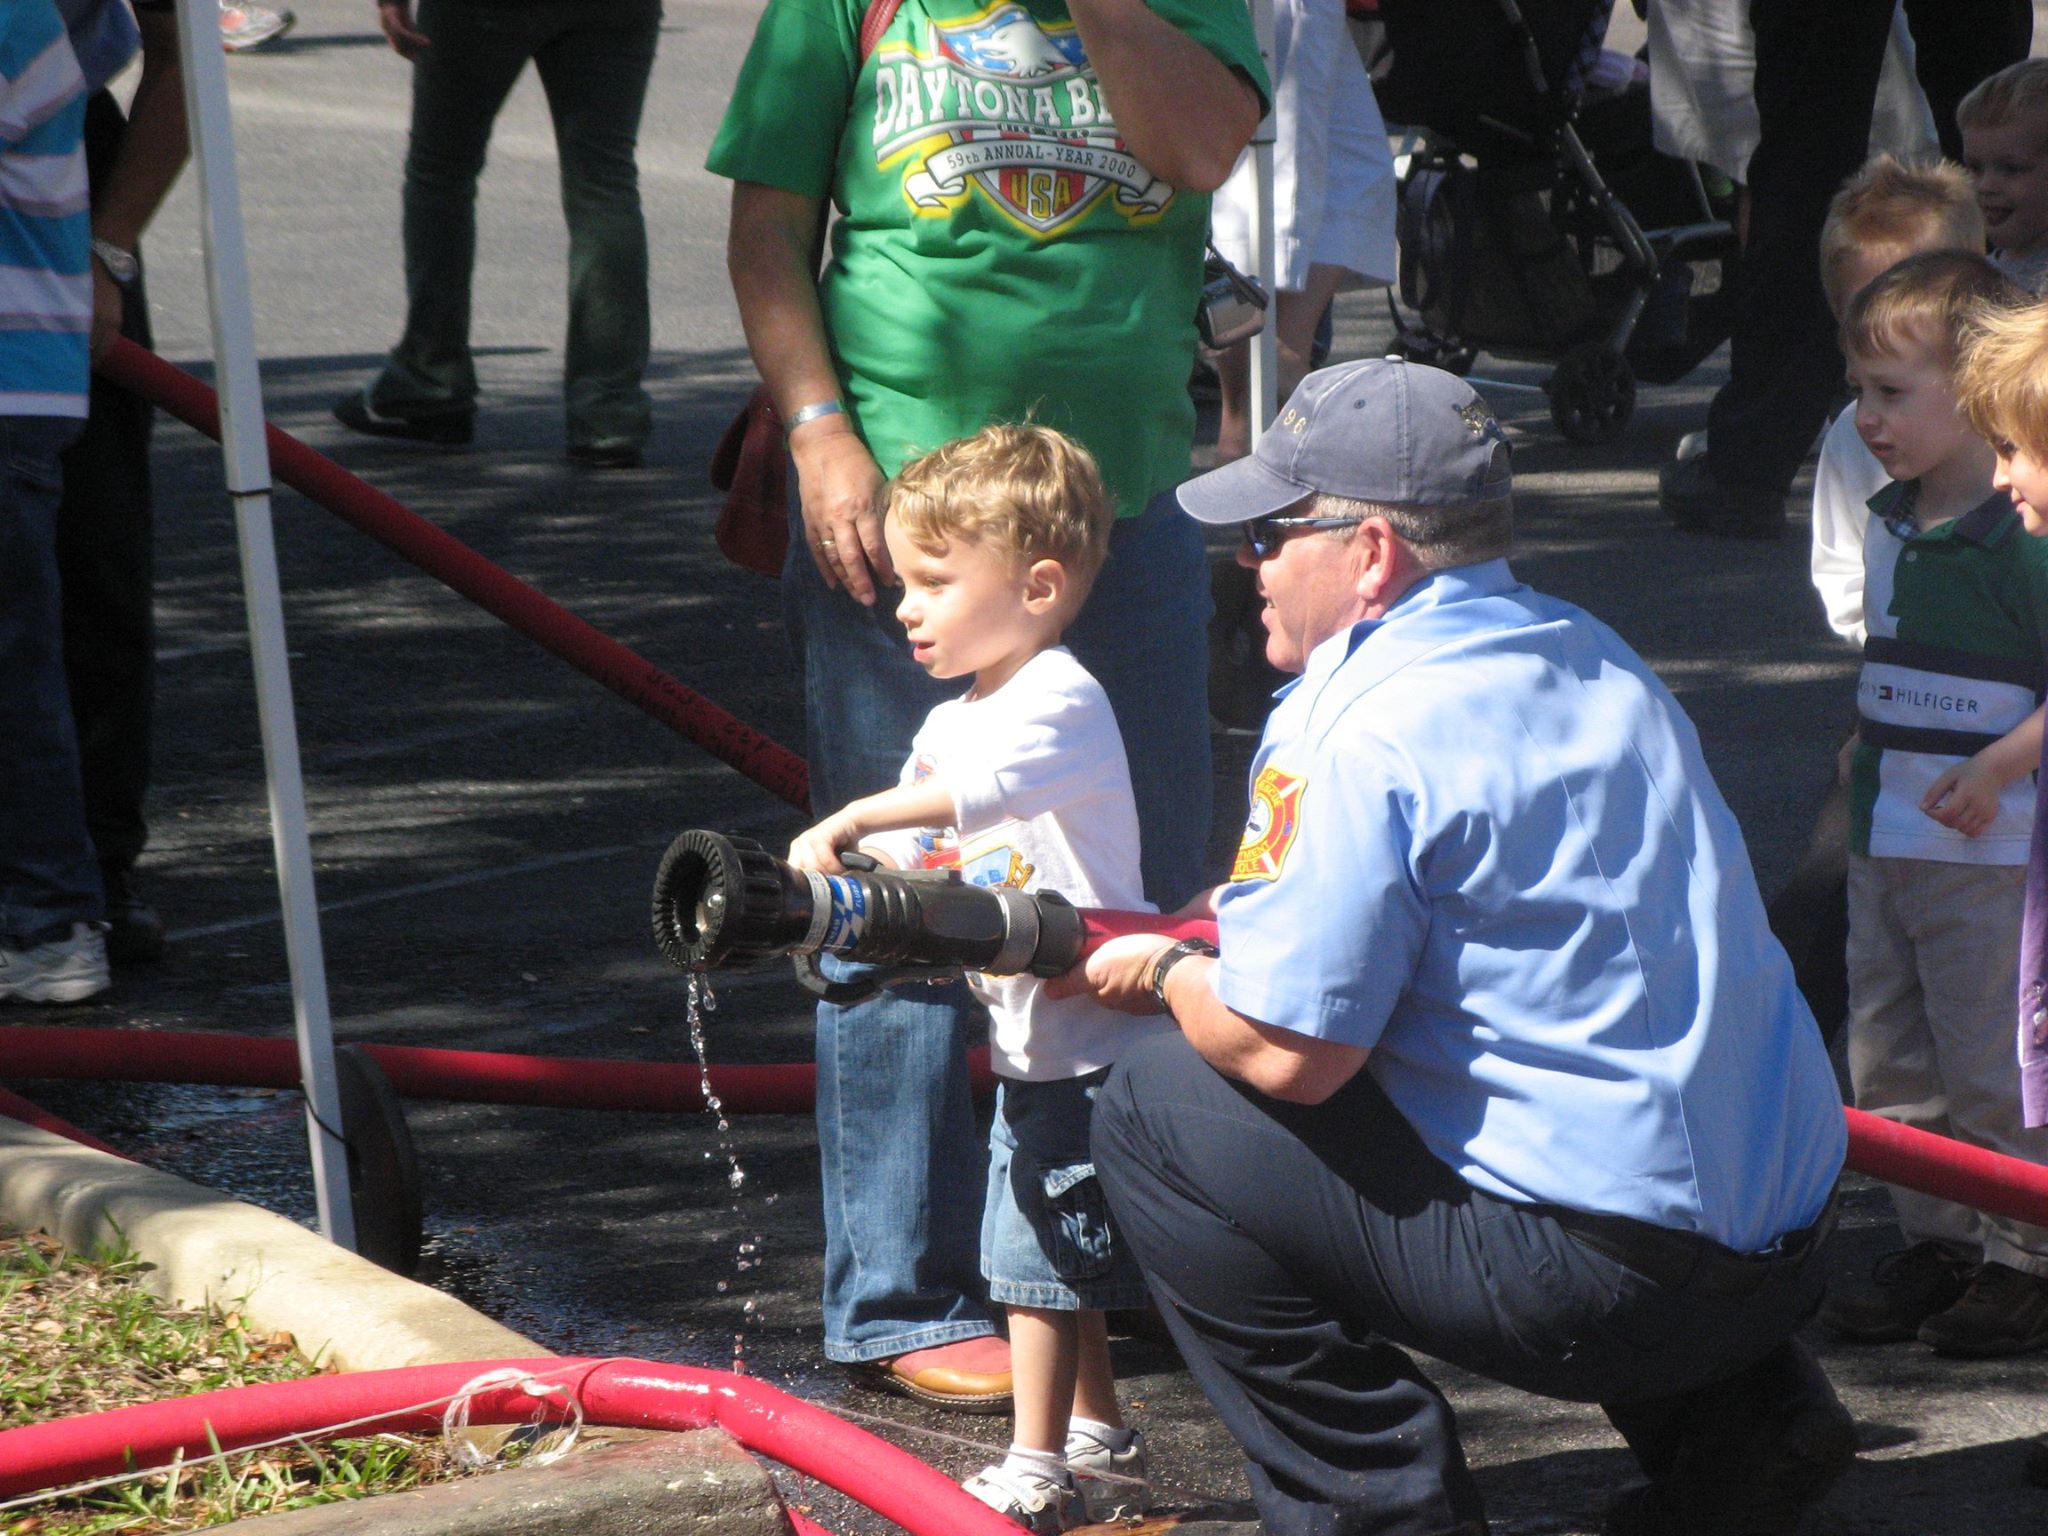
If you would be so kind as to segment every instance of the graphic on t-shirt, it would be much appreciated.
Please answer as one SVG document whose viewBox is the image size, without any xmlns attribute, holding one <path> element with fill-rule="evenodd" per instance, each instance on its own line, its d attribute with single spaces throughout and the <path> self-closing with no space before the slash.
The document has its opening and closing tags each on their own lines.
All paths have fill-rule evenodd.
<svg viewBox="0 0 2048 1536">
<path fill-rule="evenodd" d="M 1254 783 L 1249 816 L 1232 871 L 1232 880 L 1276 880 L 1299 827 L 1300 803 L 1306 780 L 1269 766 L 1263 769 Z"/>
<path fill-rule="evenodd" d="M 1170 205 L 1175 189 L 1152 175 L 1123 146 L 1072 21 L 1040 23 L 1012 0 L 997 0 L 977 11 L 950 20 L 933 17 L 907 39 L 886 44 L 876 53 L 873 140 L 878 171 L 900 162 L 904 196 L 919 217 L 946 218 L 978 190 L 1004 216 L 1041 239 L 1067 230 L 1104 201 L 1132 222 L 1154 221 Z"/>
<path fill-rule="evenodd" d="M 919 833 L 920 863 L 924 869 L 958 869 L 965 884 L 982 887 L 1007 886 L 1023 889 L 1037 870 L 1016 848 L 1005 842 L 990 843 L 985 838 L 964 851 L 951 829 L 926 829 Z M 1007 821 L 1005 827 L 1018 825 L 1013 821 Z"/>
</svg>

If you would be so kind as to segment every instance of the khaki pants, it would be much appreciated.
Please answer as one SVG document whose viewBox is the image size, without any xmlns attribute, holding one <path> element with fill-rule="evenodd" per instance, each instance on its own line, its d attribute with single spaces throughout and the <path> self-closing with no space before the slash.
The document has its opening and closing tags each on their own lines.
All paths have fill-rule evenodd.
<svg viewBox="0 0 2048 1536">
<path fill-rule="evenodd" d="M 2037 1163 L 2048 1164 L 2048 1129 L 2023 1130 L 2014 1039 L 2018 948 L 2025 870 L 2017 866 L 1983 866 L 1851 855 L 1848 876 L 1849 1064 L 1856 1106 L 1883 1118 Z M 1907 1241 L 1938 1240 L 2035 1275 L 2048 1277 L 2048 1231 L 1923 1194 L 1894 1187 L 1891 1194 Z"/>
</svg>

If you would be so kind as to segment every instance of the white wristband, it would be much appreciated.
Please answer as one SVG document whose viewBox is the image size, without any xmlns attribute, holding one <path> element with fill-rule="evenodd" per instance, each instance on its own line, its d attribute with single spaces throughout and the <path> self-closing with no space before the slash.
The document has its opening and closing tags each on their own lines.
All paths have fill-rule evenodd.
<svg viewBox="0 0 2048 1536">
<path fill-rule="evenodd" d="M 809 422 L 833 414 L 843 414 L 844 408 L 838 398 L 805 405 L 793 412 L 785 421 L 785 432 L 788 433 Z"/>
</svg>

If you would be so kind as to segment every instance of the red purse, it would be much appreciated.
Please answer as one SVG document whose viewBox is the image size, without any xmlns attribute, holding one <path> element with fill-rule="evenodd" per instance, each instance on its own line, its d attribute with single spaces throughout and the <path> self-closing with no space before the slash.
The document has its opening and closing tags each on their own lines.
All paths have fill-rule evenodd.
<svg viewBox="0 0 2048 1536">
<path fill-rule="evenodd" d="M 780 576 L 788 549 L 788 479 L 785 438 L 780 417 L 767 384 L 759 385 L 722 435 L 710 463 L 710 480 L 713 488 L 727 493 L 714 530 L 717 547 L 732 563 L 770 577 Z M 899 10 L 901 0 L 869 0 L 858 36 L 859 58 L 864 64 Z"/>
<path fill-rule="evenodd" d="M 758 385 L 744 408 L 727 427 L 710 460 L 710 479 L 714 488 L 728 493 L 714 528 L 717 547 L 730 562 L 768 577 L 780 576 L 788 546 L 787 466 L 784 433 L 767 384 Z"/>
</svg>

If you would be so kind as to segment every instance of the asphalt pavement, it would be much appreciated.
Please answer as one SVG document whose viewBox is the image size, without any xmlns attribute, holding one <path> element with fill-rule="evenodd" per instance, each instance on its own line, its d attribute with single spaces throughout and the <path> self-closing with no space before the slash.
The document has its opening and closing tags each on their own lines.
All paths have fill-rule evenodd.
<svg viewBox="0 0 2048 1536">
<path fill-rule="evenodd" d="M 760 0 L 673 3 L 651 92 L 641 162 L 653 251 L 656 435 L 646 469 L 593 475 L 565 464 L 559 401 L 564 245 L 545 107 L 529 76 L 501 119 L 482 193 L 475 331 L 485 395 L 472 452 L 424 452 L 350 436 L 326 412 L 394 339 L 403 297 L 396 236 L 408 82 L 359 0 L 299 0 L 300 26 L 283 44 L 229 61 L 266 398 L 273 419 L 778 740 L 800 747 L 799 686 L 781 645 L 777 585 L 726 566 L 713 548 L 709 449 L 752 382 L 723 270 L 724 187 L 700 167 Z M 683 989 L 648 937 L 648 895 L 659 851 L 688 826 L 784 841 L 800 824 L 793 811 L 294 494 L 278 494 L 276 522 L 330 988 L 341 1039 L 669 1061 L 687 1058 Z M 812 1129 L 797 1118 L 737 1121 L 732 1143 L 748 1175 L 735 1202 L 715 1128 L 699 1119 L 414 1103 L 408 1115 L 427 1175 L 428 1279 L 552 1350 L 722 1364 L 739 1344 L 755 1372 L 853 1413 L 884 1416 L 907 1445 L 964 1474 L 1004 1429 L 853 1392 L 815 1356 L 819 1221 Z M 1644 398 L 1625 438 L 1598 450 L 1561 441 L 1539 395 L 1485 386 L 1516 438 L 1522 575 L 1601 614 L 1643 652 L 1692 713 L 1767 890 L 1790 871 L 1850 712 L 1854 657 L 1828 635 L 1804 578 L 1804 519 L 1776 546 L 1684 538 L 1656 512 L 1653 471 L 1703 415 L 1719 364 Z M 160 733 L 144 884 L 173 929 L 166 962 L 122 972 L 106 999 L 62 1015 L 86 1025 L 285 1034 L 292 1022 L 231 517 L 214 447 L 169 421 L 159 427 Z M 2018 1485 L 2018 1440 L 2048 1428 L 2043 1361 L 1945 1363 L 1917 1347 L 1826 1349 L 1825 1360 L 1863 1424 L 1866 1456 L 1831 1501 L 1822 1532 L 2019 1536 L 2048 1522 L 2048 1494 Z M 251 1090 L 15 1084 L 138 1158 L 305 1220 L 313 1203 L 296 1098 Z M 1587 1533 L 1629 1461 L 1599 1415 L 1446 1375 L 1500 1533 Z M 1229 1496 L 1243 1489 L 1232 1446 L 1167 1354 L 1133 1339 L 1118 1346 L 1128 1398 L 1174 1491 Z M 209 356 L 195 199 L 188 177 L 146 241 L 160 351 L 190 366 Z M 721 979 L 708 1039 L 723 1062 L 806 1059 L 809 1013 L 780 970 Z M 1859 1185 L 1837 1254 L 1846 1272 L 1890 1240 L 1882 1193 Z M 1339 304 L 1338 356 L 1372 355 L 1387 340 L 1382 300 L 1354 294 Z M 1217 857 L 1233 843 L 1249 738 L 1219 737 Z M 822 1517 L 849 1536 L 873 1527 L 824 1499 Z M 1487 361 L 1480 373 L 1528 385 L 1542 370 Z"/>
</svg>

